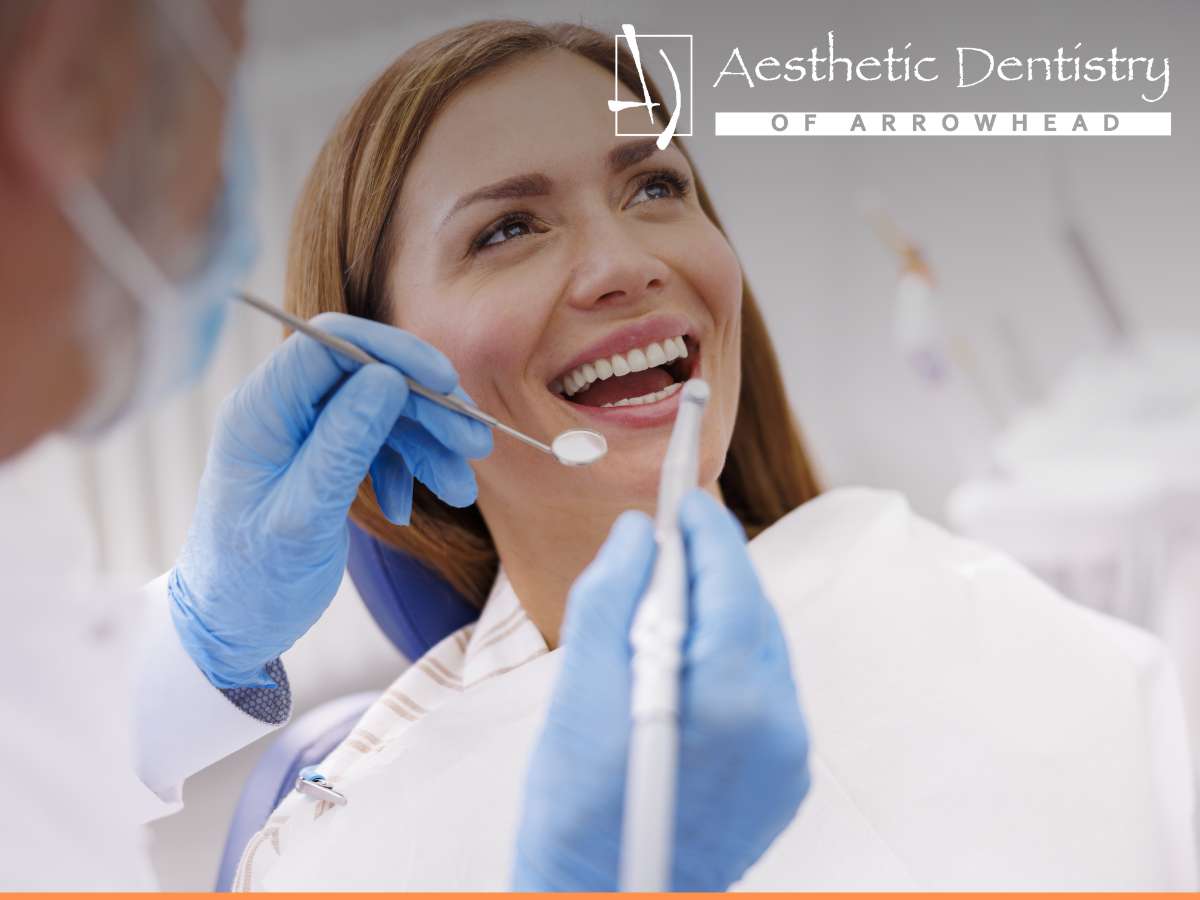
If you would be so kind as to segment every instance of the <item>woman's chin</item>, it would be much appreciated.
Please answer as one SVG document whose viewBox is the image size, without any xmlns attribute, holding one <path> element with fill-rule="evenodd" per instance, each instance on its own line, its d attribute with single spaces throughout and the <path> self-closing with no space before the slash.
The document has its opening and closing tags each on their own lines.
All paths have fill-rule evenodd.
<svg viewBox="0 0 1200 900">
<path fill-rule="evenodd" d="M 623 446 L 609 437 L 609 452 L 603 461 L 592 467 L 593 471 L 586 485 L 581 482 L 579 499 L 582 504 L 592 502 L 617 509 L 640 509 L 652 515 L 657 506 L 662 463 L 667 449 L 669 430 L 658 440 L 642 440 L 633 445 L 627 443 Z M 698 485 L 708 487 L 716 484 L 721 472 L 726 452 L 713 441 L 706 441 L 701 450 Z"/>
<path fill-rule="evenodd" d="M 611 441 L 608 457 L 594 467 L 596 471 L 587 490 L 598 504 L 609 505 L 623 509 L 641 509 L 651 514 L 656 507 L 661 464 L 666 445 L 664 440 L 661 447 L 645 446 L 614 451 Z"/>
</svg>

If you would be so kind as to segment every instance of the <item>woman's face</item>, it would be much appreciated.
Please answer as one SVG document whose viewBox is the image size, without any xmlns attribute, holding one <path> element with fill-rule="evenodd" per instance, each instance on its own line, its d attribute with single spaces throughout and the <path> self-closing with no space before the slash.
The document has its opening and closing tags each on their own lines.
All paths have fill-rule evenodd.
<svg viewBox="0 0 1200 900">
<path fill-rule="evenodd" d="M 570 510 L 582 503 L 653 508 L 660 466 L 677 408 L 679 383 L 694 375 L 708 380 L 713 390 L 704 425 L 701 482 L 712 485 L 721 471 L 734 424 L 740 378 L 740 308 L 743 276 L 731 246 L 698 205 L 687 160 L 673 144 L 658 152 L 653 138 L 615 137 L 611 111 L 613 75 L 578 55 L 553 50 L 506 65 L 462 90 L 437 116 L 408 172 L 397 205 L 397 251 L 388 280 L 397 324 L 440 348 L 456 366 L 465 389 L 482 409 L 546 442 L 568 428 L 589 428 L 605 434 L 608 457 L 587 469 L 566 469 L 549 457 L 497 433 L 492 455 L 475 463 L 484 515 L 502 503 Z"/>
</svg>

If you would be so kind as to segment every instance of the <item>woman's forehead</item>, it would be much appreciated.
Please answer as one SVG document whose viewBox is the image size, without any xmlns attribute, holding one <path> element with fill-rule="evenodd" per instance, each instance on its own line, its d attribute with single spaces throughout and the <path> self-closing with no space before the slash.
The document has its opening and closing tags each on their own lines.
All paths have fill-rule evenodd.
<svg viewBox="0 0 1200 900">
<path fill-rule="evenodd" d="M 500 67 L 461 89 L 436 116 L 409 171 L 404 193 L 425 193 L 424 185 L 443 195 L 469 189 L 522 172 L 542 171 L 554 177 L 554 170 L 577 170 L 581 166 L 601 167 L 611 146 L 621 140 L 614 134 L 614 119 L 607 102 L 613 98 L 613 76 L 593 61 L 563 50 L 542 52 Z M 621 97 L 636 99 L 622 84 Z M 453 202 L 453 197 L 441 196 L 434 203 Z"/>
</svg>

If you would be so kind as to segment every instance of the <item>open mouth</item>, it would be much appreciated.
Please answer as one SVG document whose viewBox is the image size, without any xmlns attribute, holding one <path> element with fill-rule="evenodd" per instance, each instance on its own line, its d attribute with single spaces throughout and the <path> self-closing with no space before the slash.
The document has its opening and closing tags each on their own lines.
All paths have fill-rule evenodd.
<svg viewBox="0 0 1200 900">
<path fill-rule="evenodd" d="M 678 335 L 623 352 L 596 359 L 561 374 L 549 385 L 550 390 L 569 402 L 592 407 L 614 407 L 643 405 L 660 401 L 674 395 L 691 376 L 695 368 L 699 347 L 696 341 L 688 335 Z"/>
</svg>

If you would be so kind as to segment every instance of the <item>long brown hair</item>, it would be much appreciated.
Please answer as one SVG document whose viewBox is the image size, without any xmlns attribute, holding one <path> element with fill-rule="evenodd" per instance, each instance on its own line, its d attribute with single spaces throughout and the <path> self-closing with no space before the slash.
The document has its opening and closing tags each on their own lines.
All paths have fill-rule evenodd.
<svg viewBox="0 0 1200 900">
<path fill-rule="evenodd" d="M 485 73 L 517 58 L 556 48 L 576 53 L 611 72 L 614 37 L 577 24 L 539 25 L 517 20 L 490 20 L 451 29 L 416 44 L 379 76 L 336 127 L 310 173 L 295 214 L 288 263 L 286 298 L 288 309 L 306 319 L 323 311 L 338 311 L 382 321 L 392 321 L 386 282 L 395 239 L 392 220 L 401 186 L 421 141 L 434 118 L 456 91 Z M 790 411 L 776 357 L 757 303 L 743 280 L 741 378 L 739 406 L 730 446 L 719 482 L 725 501 L 751 537 L 820 491 Z M 496 550 L 479 508 L 456 509 L 442 503 L 421 485 L 416 486 L 410 526 L 395 526 L 382 514 L 368 480 L 360 489 L 350 515 L 371 534 L 425 562 L 470 600 L 480 604 L 488 593 L 499 563 Z M 642 95 L 639 74 L 627 53 L 619 62 L 618 78 L 637 95 Z M 712 222 L 725 233 L 697 173 L 694 184 L 699 203 Z M 646 77 L 653 100 L 662 103 L 658 88 Z"/>
</svg>

